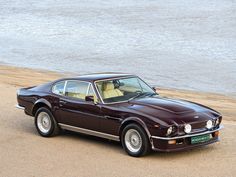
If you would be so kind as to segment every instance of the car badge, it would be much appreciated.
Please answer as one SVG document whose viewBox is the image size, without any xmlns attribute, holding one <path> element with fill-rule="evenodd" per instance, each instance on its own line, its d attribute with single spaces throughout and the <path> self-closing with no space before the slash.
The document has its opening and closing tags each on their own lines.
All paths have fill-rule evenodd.
<svg viewBox="0 0 236 177">
<path fill-rule="evenodd" d="M 198 119 L 200 117 L 197 115 L 193 117 L 196 119 Z"/>
</svg>

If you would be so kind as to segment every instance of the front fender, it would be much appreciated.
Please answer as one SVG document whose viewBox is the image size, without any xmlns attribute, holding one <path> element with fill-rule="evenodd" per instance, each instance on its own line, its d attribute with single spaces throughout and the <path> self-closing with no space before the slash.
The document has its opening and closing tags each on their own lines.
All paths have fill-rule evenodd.
<svg viewBox="0 0 236 177">
<path fill-rule="evenodd" d="M 122 129 L 126 124 L 127 126 L 127 123 L 131 122 L 135 122 L 141 126 L 145 131 L 150 139 L 151 135 L 146 125 L 143 120 L 139 119 L 141 118 L 134 117 L 130 117 L 122 121 L 119 131 L 120 133 Z"/>
<path fill-rule="evenodd" d="M 134 123 L 134 122 L 140 125 L 145 131 L 147 135 L 152 149 L 154 149 L 154 146 L 152 138 L 149 130 L 147 126 L 142 119 L 135 117 L 130 117 L 122 121 L 119 131 L 121 136 L 122 129 L 126 126 L 126 125 L 130 123 Z"/>
</svg>

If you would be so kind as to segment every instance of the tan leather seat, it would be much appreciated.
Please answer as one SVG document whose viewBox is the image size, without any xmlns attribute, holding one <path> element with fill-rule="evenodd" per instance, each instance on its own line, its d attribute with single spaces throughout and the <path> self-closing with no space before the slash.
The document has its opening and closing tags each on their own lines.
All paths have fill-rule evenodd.
<svg viewBox="0 0 236 177">
<path fill-rule="evenodd" d="M 71 97 L 85 100 L 85 94 L 77 93 L 73 93 L 69 92 L 67 95 L 67 96 Z"/>
<path fill-rule="evenodd" d="M 123 96 L 123 94 L 119 89 L 115 89 L 114 86 L 115 85 L 111 82 L 107 82 L 103 83 L 103 97 L 104 99 L 109 98 L 117 97 L 119 96 Z"/>
</svg>

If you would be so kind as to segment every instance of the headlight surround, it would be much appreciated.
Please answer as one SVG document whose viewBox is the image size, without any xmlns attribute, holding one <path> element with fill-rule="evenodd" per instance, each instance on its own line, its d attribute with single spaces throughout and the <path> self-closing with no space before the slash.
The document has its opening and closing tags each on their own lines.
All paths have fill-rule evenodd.
<svg viewBox="0 0 236 177">
<path fill-rule="evenodd" d="M 215 121 L 215 126 L 218 126 L 220 123 L 220 118 L 217 118 Z"/>
<path fill-rule="evenodd" d="M 184 132 L 186 133 L 190 133 L 192 129 L 191 125 L 190 124 L 186 124 L 184 127 Z"/>
<path fill-rule="evenodd" d="M 212 120 L 208 120 L 206 124 L 206 128 L 209 129 L 211 129 L 213 127 L 213 123 Z"/>
<path fill-rule="evenodd" d="M 172 127 L 174 126 L 172 126 L 168 128 L 167 131 L 166 135 L 168 136 L 172 133 L 174 128 Z"/>
</svg>

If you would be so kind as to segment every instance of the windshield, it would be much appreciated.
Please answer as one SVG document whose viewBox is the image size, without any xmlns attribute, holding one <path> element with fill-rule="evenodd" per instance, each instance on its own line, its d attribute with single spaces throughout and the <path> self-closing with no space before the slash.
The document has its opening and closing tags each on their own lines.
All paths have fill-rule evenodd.
<svg viewBox="0 0 236 177">
<path fill-rule="evenodd" d="M 126 101 L 139 98 L 140 97 L 150 96 L 157 95 L 151 87 L 149 86 L 139 78 L 137 77 L 131 77 L 129 78 L 123 78 L 100 81 L 95 82 L 96 87 L 98 88 L 99 94 L 100 94 L 102 98 L 104 103 L 111 103 L 115 102 Z"/>
</svg>

